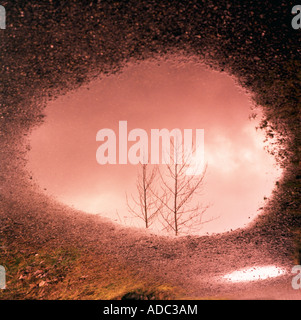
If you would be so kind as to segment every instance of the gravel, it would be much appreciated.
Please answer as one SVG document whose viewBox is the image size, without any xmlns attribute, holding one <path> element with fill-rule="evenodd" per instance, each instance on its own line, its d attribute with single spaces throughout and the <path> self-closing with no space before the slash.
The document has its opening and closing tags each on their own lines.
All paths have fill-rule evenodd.
<svg viewBox="0 0 301 320">
<path fill-rule="evenodd" d="M 300 65 L 300 32 L 291 28 L 291 9 L 293 5 L 290 1 L 265 1 L 264 5 L 256 1 L 159 1 L 44 1 L 15 1 L 1 1 L 7 12 L 7 29 L 0 32 L 1 55 L 0 162 L 0 206 L 1 234 L 9 244 L 17 243 L 21 248 L 23 243 L 34 248 L 64 244 L 77 244 L 89 250 L 105 252 L 113 259 L 121 259 L 141 273 L 155 275 L 185 289 L 188 296 L 221 296 L 245 298 L 290 298 L 298 295 L 290 289 L 290 274 L 277 279 L 247 285 L 226 283 L 219 281 L 221 275 L 246 266 L 273 264 L 289 269 L 293 263 L 294 245 L 294 230 L 300 227 L 300 216 L 291 214 L 299 211 L 300 198 L 297 187 L 288 189 L 285 183 L 300 175 L 296 170 L 300 153 L 300 125 L 298 119 L 300 84 L 296 74 L 296 66 Z M 260 220 L 247 229 L 206 237 L 185 237 L 176 239 L 151 235 L 141 230 L 123 228 L 101 218 L 84 214 L 65 207 L 44 195 L 32 181 L 30 173 L 26 171 L 27 152 L 30 148 L 29 136 L 32 129 L 43 122 L 43 110 L 48 101 L 76 89 L 98 77 L 103 77 L 120 71 L 128 61 L 137 61 L 160 56 L 167 57 L 171 54 L 180 54 L 197 59 L 218 70 L 232 75 L 260 101 L 264 112 L 278 132 L 282 134 L 282 163 L 286 168 L 283 184 L 275 192 Z M 285 88 L 284 93 L 277 89 L 277 84 Z"/>
</svg>

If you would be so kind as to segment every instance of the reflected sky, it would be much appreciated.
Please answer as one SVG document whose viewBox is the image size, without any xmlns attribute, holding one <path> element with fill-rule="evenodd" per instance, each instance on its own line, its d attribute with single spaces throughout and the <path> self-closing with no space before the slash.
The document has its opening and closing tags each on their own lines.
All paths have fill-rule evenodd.
<svg viewBox="0 0 301 320">
<path fill-rule="evenodd" d="M 274 164 L 274 160 L 263 148 L 264 134 L 255 130 L 257 120 L 249 120 L 252 105 L 248 96 L 229 75 L 209 70 L 202 65 L 191 61 L 172 60 L 148 61 L 137 64 L 129 64 L 121 73 L 95 81 L 89 85 L 49 103 L 46 109 L 46 122 L 32 132 L 31 139 L 31 149 L 29 156 L 28 168 L 42 189 L 46 188 L 46 192 L 65 204 L 90 213 L 98 213 L 119 222 L 132 226 L 143 226 L 140 221 L 132 217 L 127 210 L 125 193 L 134 193 L 138 166 L 132 165 L 99 165 L 96 160 L 96 151 L 100 144 L 96 139 L 96 134 L 100 129 L 107 128 L 113 129 L 117 136 L 119 120 L 128 120 L 128 129 L 141 128 L 149 133 L 151 129 L 174 128 L 205 129 L 205 159 L 208 165 L 202 196 L 198 199 L 205 204 L 211 204 L 205 215 L 205 220 L 215 219 L 211 222 L 203 225 L 198 234 L 226 231 L 244 226 L 259 213 L 258 209 L 264 204 L 264 198 L 269 196 L 280 173 Z"/>
<path fill-rule="evenodd" d="M 271 265 L 269 266 L 264 266 L 252 267 L 244 269 L 234 271 L 231 273 L 224 276 L 223 279 L 227 280 L 234 283 L 241 282 L 264 280 L 277 277 L 286 274 L 286 270 L 282 268 L 280 268 L 276 266 Z"/>
</svg>

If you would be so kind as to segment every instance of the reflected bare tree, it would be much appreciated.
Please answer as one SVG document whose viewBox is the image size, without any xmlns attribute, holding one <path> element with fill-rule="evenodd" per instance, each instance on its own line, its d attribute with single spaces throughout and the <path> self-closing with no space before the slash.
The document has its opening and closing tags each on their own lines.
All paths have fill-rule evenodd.
<svg viewBox="0 0 301 320">
<path fill-rule="evenodd" d="M 158 172 L 161 183 L 161 194 L 156 194 L 156 198 L 160 201 L 162 207 L 160 211 L 163 222 L 164 230 L 173 231 L 176 236 L 183 231 L 184 227 L 190 231 L 197 230 L 203 222 L 203 215 L 209 206 L 203 206 L 197 201 L 196 196 L 201 196 L 204 179 L 207 166 L 205 166 L 201 174 L 195 175 L 187 175 L 187 170 L 191 168 L 192 160 L 191 156 L 185 156 L 182 151 L 182 144 L 176 144 L 171 141 L 171 146 L 172 150 L 170 158 L 171 161 L 165 165 L 167 169 L 162 173 L 160 169 Z"/>
<path fill-rule="evenodd" d="M 136 185 L 137 191 L 137 196 L 131 195 L 131 205 L 127 195 L 126 194 L 127 205 L 129 212 L 133 215 L 143 220 L 147 229 L 153 224 L 155 218 L 161 210 L 162 205 L 155 195 L 155 193 L 153 189 L 158 170 L 157 165 L 150 169 L 148 164 L 140 164 L 140 169 L 138 173 L 137 181 Z"/>
</svg>

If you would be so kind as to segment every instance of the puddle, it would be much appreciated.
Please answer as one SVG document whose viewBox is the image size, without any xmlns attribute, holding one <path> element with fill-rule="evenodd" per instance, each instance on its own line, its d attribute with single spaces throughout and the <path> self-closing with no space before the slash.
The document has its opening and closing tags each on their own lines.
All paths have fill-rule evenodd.
<svg viewBox="0 0 301 320">
<path fill-rule="evenodd" d="M 281 276 L 286 274 L 287 273 L 285 269 L 271 265 L 271 266 L 252 267 L 239 270 L 233 272 L 222 277 L 226 280 L 234 283 L 245 282 L 253 281 L 264 280 Z"/>
<path fill-rule="evenodd" d="M 204 129 L 205 160 L 208 166 L 201 194 L 194 200 L 204 205 L 210 204 L 203 220 L 213 220 L 192 233 L 202 234 L 223 232 L 246 226 L 250 222 L 261 212 L 257 210 L 264 205 L 264 199 L 269 197 L 280 174 L 271 155 L 264 150 L 264 135 L 255 129 L 258 120 L 249 120 L 252 105 L 249 97 L 235 82 L 233 78 L 223 73 L 215 72 L 193 61 L 179 62 L 175 59 L 168 61 L 146 61 L 142 63 L 128 65 L 122 73 L 95 81 L 89 85 L 49 103 L 45 110 L 46 116 L 45 123 L 32 132 L 28 168 L 43 191 L 65 204 L 88 213 L 100 214 L 126 226 L 143 227 L 143 221 L 131 215 L 127 207 L 125 193 L 135 195 L 138 166 L 131 164 L 110 164 L 100 165 L 96 160 L 96 152 L 102 142 L 96 141 L 96 135 L 99 130 L 108 128 L 117 133 L 119 121 L 127 121 L 128 131 L 139 128 L 149 134 L 152 129 L 191 129 Z M 160 230 L 160 224 L 153 224 L 153 230 Z"/>
</svg>

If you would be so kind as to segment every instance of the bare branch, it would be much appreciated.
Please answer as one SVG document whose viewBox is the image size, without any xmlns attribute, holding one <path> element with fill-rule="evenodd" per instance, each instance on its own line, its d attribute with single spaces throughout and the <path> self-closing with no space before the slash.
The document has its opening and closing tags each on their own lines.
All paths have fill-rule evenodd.
<svg viewBox="0 0 301 320">
<path fill-rule="evenodd" d="M 165 227 L 174 231 L 176 236 L 181 231 L 182 227 L 187 227 L 189 228 L 194 225 L 200 225 L 202 222 L 202 217 L 208 206 L 201 208 L 200 205 L 191 206 L 195 196 L 201 193 L 201 190 L 207 166 L 201 175 L 195 176 L 187 176 L 186 172 L 191 164 L 191 159 L 183 156 L 182 144 L 175 146 L 175 143 L 171 140 L 171 145 L 173 149 L 170 163 L 166 165 L 166 177 L 160 172 L 159 174 L 162 186 L 162 190 L 163 196 L 160 200 L 164 206 L 165 212 L 161 215 L 165 223 Z"/>
<path fill-rule="evenodd" d="M 152 225 L 154 219 L 158 214 L 162 207 L 162 204 L 158 205 L 158 200 L 154 198 L 154 194 L 152 190 L 155 179 L 158 171 L 156 167 L 151 170 L 148 170 L 148 164 L 141 164 L 140 169 L 137 175 L 137 180 L 136 184 L 137 196 L 132 196 L 132 200 L 133 206 L 129 204 L 128 198 L 126 195 L 128 209 L 134 216 L 138 217 L 144 221 L 146 229 L 147 228 Z"/>
</svg>

